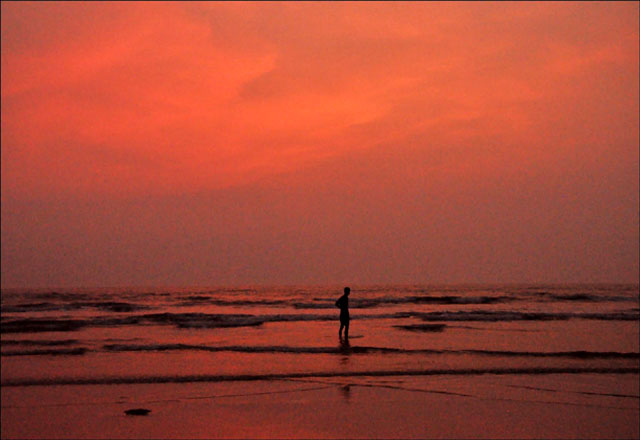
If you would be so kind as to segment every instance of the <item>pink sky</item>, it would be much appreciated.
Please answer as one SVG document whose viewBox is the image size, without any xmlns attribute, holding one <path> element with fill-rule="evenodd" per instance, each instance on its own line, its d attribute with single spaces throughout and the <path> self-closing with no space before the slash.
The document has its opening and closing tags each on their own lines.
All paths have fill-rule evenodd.
<svg viewBox="0 0 640 440">
<path fill-rule="evenodd" d="M 147 3 L 52 3 L 2 2 L 2 286 L 81 286 L 333 283 L 638 282 L 639 10 L 638 2 L 425 3 Z"/>
</svg>

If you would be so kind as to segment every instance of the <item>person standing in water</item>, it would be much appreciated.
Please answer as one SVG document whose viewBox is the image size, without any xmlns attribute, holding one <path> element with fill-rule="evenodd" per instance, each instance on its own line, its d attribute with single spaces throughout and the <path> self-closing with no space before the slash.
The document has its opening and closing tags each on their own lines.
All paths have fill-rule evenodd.
<svg viewBox="0 0 640 440">
<path fill-rule="evenodd" d="M 348 297 L 350 293 L 350 288 L 345 286 L 344 290 L 344 294 L 335 302 L 336 307 L 340 308 L 340 323 L 339 336 L 342 340 L 342 336 L 343 328 L 345 331 L 345 339 L 348 339 L 349 327 L 349 323 L 350 319 L 348 307 Z"/>
</svg>

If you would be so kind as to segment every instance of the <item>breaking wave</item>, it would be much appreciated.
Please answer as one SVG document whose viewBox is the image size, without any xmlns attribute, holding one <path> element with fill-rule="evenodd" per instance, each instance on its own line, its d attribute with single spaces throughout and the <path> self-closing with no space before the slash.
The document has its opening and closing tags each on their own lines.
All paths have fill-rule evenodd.
<svg viewBox="0 0 640 440">
<path fill-rule="evenodd" d="M 80 342 L 74 339 L 56 340 L 5 340 L 7 339 L 1 341 L 1 345 L 4 346 L 18 345 L 19 346 L 57 346 L 74 345 Z"/>
<path fill-rule="evenodd" d="M 555 313 L 541 312 L 494 311 L 474 310 L 476 311 L 457 311 L 429 312 L 423 313 L 417 312 L 409 313 L 408 315 L 420 318 L 424 321 L 487 321 L 491 322 L 504 321 L 551 321 L 577 319 L 594 320 L 608 320 L 635 321 L 640 319 L 640 313 L 632 310 L 626 311 L 603 313 L 565 313 L 559 312 Z"/>
<path fill-rule="evenodd" d="M 24 345 L 38 345 L 48 347 L 43 349 L 8 350 L 2 351 L 2 356 L 62 355 L 80 355 L 85 353 L 102 351 L 111 352 L 156 352 L 189 351 L 220 352 L 284 354 L 395 354 L 418 355 L 474 355 L 496 357 L 568 358 L 577 359 L 640 359 L 640 353 L 634 352 L 564 351 L 560 352 L 547 352 L 484 350 L 469 349 L 465 350 L 435 349 L 411 349 L 392 347 L 362 346 L 292 346 L 270 345 L 249 346 L 245 345 L 211 345 L 176 343 L 151 343 L 143 344 L 119 343 L 103 344 L 101 349 L 89 349 L 85 347 L 63 348 L 49 348 L 58 341 L 29 341 L 33 343 Z M 22 341 L 8 341 L 9 344 L 3 342 L 3 346 Z M 71 345 L 74 340 L 60 341 Z"/>
<path fill-rule="evenodd" d="M 117 301 L 69 301 L 71 302 L 60 303 L 44 302 L 19 304 L 13 305 L 3 305 L 1 309 L 3 313 L 23 313 L 49 311 L 69 311 L 87 309 L 91 309 L 114 312 L 123 312 L 123 313 L 149 309 L 151 307 L 133 303 Z"/>
<path fill-rule="evenodd" d="M 171 313 L 167 312 L 141 315 L 115 316 L 99 316 L 83 319 L 61 319 L 35 318 L 11 320 L 3 320 L 0 333 L 67 332 L 74 331 L 87 327 L 112 327 L 132 325 L 173 325 L 179 328 L 201 328 L 205 329 L 235 327 L 259 326 L 266 323 L 306 321 L 333 321 L 337 319 L 336 314 L 266 314 L 262 315 L 242 314 L 182 313 Z M 386 314 L 373 314 L 353 315 L 351 319 L 377 319 L 418 318 L 424 321 L 454 322 L 463 321 L 471 322 L 476 321 L 494 322 L 503 321 L 551 321 L 576 319 L 634 321 L 640 320 L 640 313 L 634 310 L 604 313 L 556 313 L 477 310 L 473 311 L 411 312 L 401 312 Z M 406 330 L 429 331 L 428 327 L 405 326 L 399 327 Z"/>
<path fill-rule="evenodd" d="M 206 304 L 210 305 L 225 306 L 275 306 L 285 307 L 290 305 L 289 301 L 281 300 L 273 300 L 261 299 L 251 300 L 247 299 L 239 300 L 231 300 L 219 299 L 206 295 L 191 295 L 182 300 L 178 305 L 185 306 L 189 306 Z"/>
<path fill-rule="evenodd" d="M 79 347 L 77 348 L 55 349 L 45 349 L 23 350 L 12 350 L 2 351 L 1 356 L 26 356 L 49 355 L 59 356 L 64 355 L 82 355 L 89 351 L 85 348 Z"/>
<path fill-rule="evenodd" d="M 462 304 L 491 304 L 511 302 L 518 299 L 517 298 L 505 296 L 417 296 L 395 297 L 384 297 L 368 299 L 350 299 L 350 308 L 356 309 L 371 308 L 383 305 L 422 304 L 447 305 Z M 321 299 L 314 302 L 297 302 L 292 304 L 293 307 L 299 309 L 331 309 L 336 308 L 332 300 Z"/>
</svg>

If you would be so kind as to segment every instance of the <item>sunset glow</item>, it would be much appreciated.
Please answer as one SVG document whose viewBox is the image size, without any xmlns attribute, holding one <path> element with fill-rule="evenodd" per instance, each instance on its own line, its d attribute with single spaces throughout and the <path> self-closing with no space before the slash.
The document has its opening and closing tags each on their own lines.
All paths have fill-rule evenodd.
<svg viewBox="0 0 640 440">
<path fill-rule="evenodd" d="M 419 282 L 638 282 L 639 3 L 530 3 L 398 2 L 292 3 L 2 2 L 2 286 L 84 286 Z"/>
</svg>

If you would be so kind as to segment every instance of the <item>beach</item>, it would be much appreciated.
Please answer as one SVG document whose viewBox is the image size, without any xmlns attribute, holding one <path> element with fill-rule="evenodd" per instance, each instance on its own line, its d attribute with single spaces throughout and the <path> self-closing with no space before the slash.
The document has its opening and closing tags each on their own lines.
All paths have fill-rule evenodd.
<svg viewBox="0 0 640 440">
<path fill-rule="evenodd" d="M 513 376 L 447 377 L 342 378 L 338 380 L 315 379 L 210 383 L 62 386 L 50 387 L 2 388 L 2 438 L 638 438 L 638 398 L 619 397 L 638 388 L 638 375 L 613 376 L 584 374 L 578 375 Z M 126 416 L 124 410 L 139 407 L 150 409 L 149 416 Z"/>
<path fill-rule="evenodd" d="M 2 291 L 2 438 L 638 438 L 639 406 L 638 285 L 504 286 L 392 286 L 354 286 L 350 301 L 352 321 L 349 340 L 338 340 L 338 310 L 333 303 L 341 293 L 337 286 L 147 289 L 12 290 Z M 132 408 L 149 410 L 146 415 L 126 415 Z"/>
</svg>

